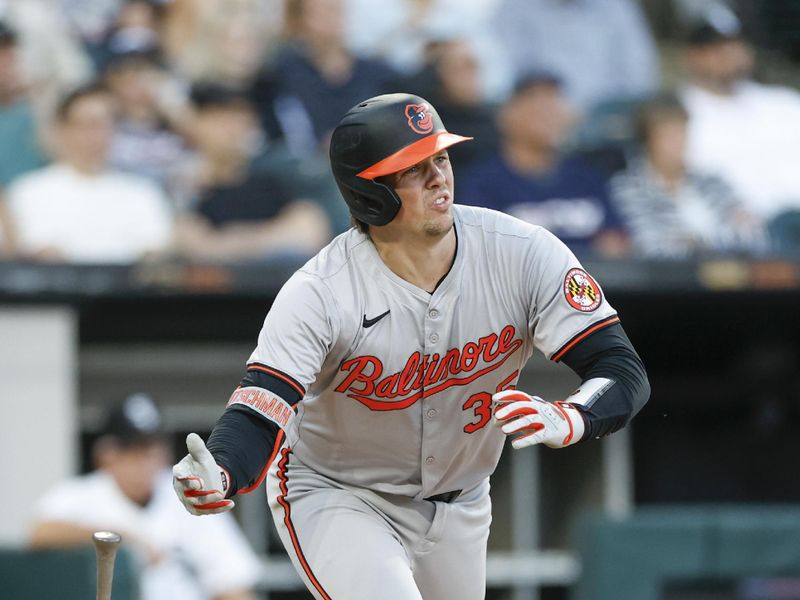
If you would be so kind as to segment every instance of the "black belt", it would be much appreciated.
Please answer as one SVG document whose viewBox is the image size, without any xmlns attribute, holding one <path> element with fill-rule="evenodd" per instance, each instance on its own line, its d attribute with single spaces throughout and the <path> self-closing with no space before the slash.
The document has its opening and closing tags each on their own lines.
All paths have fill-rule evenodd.
<svg viewBox="0 0 800 600">
<path fill-rule="evenodd" d="M 449 503 L 456 499 L 462 492 L 462 490 L 453 490 L 453 491 L 441 493 L 436 495 L 425 498 L 426 501 L 439 502 Z"/>
</svg>

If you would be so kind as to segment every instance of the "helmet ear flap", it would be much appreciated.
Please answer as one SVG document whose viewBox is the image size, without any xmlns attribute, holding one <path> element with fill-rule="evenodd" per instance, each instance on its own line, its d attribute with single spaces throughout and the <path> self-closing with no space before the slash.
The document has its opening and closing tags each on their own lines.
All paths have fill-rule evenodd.
<svg viewBox="0 0 800 600">
<path fill-rule="evenodd" d="M 366 180 L 360 180 L 351 186 L 338 181 L 340 191 L 346 200 L 352 215 L 358 219 L 370 225 L 380 226 L 388 224 L 396 215 L 400 208 L 401 204 L 400 198 L 391 187 L 378 181 Z"/>
</svg>

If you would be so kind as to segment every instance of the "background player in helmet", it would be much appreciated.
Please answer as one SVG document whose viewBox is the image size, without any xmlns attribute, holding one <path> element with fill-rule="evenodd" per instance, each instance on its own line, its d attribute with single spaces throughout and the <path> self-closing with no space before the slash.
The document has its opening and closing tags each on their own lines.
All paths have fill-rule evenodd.
<svg viewBox="0 0 800 600">
<path fill-rule="evenodd" d="M 496 466 L 507 434 L 516 448 L 539 443 L 557 448 L 608 434 L 624 426 L 649 398 L 649 387 L 644 369 L 598 284 L 560 241 L 543 229 L 487 209 L 454 205 L 454 182 L 446 148 L 467 139 L 447 132 L 433 108 L 421 97 L 393 93 L 370 99 L 349 110 L 333 133 L 330 154 L 335 178 L 358 226 L 339 236 L 286 282 L 268 314 L 240 387 L 235 391 L 206 444 L 194 433 L 186 440 L 190 452 L 174 469 L 176 493 L 190 512 L 201 515 L 230 509 L 233 494 L 254 489 L 264 477 L 275 523 L 295 567 L 316 599 L 379 598 L 393 600 L 479 599 L 485 596 L 485 554 L 491 516 L 488 479 Z M 582 377 L 580 389 L 561 402 L 552 403 L 513 390 L 520 371 L 535 347 L 554 361 L 563 361 Z"/>
</svg>

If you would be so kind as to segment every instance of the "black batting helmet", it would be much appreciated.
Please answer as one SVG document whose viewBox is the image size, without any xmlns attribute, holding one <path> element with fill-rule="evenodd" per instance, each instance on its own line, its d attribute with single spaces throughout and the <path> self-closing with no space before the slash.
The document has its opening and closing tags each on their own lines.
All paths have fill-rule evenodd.
<svg viewBox="0 0 800 600">
<path fill-rule="evenodd" d="M 333 132 L 330 147 L 331 167 L 338 186 L 353 216 L 367 224 L 380 226 L 388 223 L 396 216 L 401 204 L 400 198 L 392 188 L 375 179 L 403 170 L 454 144 L 472 139 L 447 132 L 435 109 L 423 98 L 409 94 L 397 93 L 378 96 L 361 102 L 346 113 Z"/>
</svg>

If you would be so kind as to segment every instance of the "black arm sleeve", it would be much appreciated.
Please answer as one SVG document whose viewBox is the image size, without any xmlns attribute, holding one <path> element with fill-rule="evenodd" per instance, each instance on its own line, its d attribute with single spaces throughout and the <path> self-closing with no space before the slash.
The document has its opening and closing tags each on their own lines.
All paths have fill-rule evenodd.
<svg viewBox="0 0 800 600">
<path fill-rule="evenodd" d="M 232 497 L 241 489 L 250 488 L 258 483 L 271 454 L 280 430 L 278 425 L 244 407 L 232 406 L 227 408 L 216 424 L 206 444 L 217 463 L 227 469 L 231 479 L 228 497 Z"/>
<path fill-rule="evenodd" d="M 593 378 L 604 378 L 614 381 L 612 385 L 586 405 L 576 405 L 581 411 L 586 422 L 586 430 L 582 439 L 599 438 L 610 434 L 622 428 L 635 416 L 648 400 L 650 395 L 650 385 L 642 362 L 620 324 L 615 323 L 592 334 L 577 344 L 566 353 L 561 360 L 581 377 L 584 382 Z"/>
<path fill-rule="evenodd" d="M 228 407 L 217 422 L 207 442 L 207 446 L 217 463 L 227 469 L 231 479 L 228 497 L 235 495 L 239 490 L 250 491 L 261 482 L 277 445 L 282 440 L 283 434 L 276 423 L 242 405 L 235 404 Z M 287 384 L 288 376 L 269 368 L 270 373 L 263 372 L 260 365 L 251 365 L 247 373 L 240 383 L 241 387 L 261 387 L 279 396 L 292 406 L 296 405 L 303 397 L 296 389 L 300 384 Z"/>
</svg>

